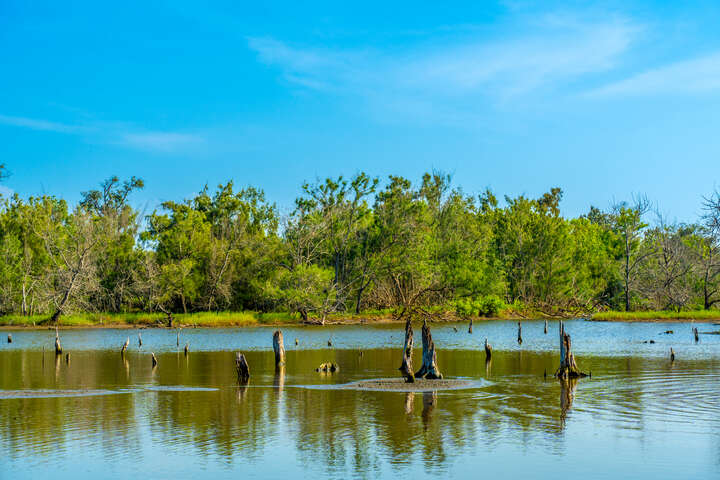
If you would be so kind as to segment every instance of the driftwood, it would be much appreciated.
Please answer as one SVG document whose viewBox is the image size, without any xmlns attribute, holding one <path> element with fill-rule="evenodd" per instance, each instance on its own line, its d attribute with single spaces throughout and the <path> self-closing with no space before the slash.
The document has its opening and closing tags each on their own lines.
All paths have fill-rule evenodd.
<svg viewBox="0 0 720 480">
<path fill-rule="evenodd" d="M 517 342 L 520 346 L 521 345 L 523 341 L 522 339 L 522 335 L 521 322 L 518 322 L 518 331 Z"/>
<path fill-rule="evenodd" d="M 125 355 L 124 354 L 129 344 L 129 336 L 124 343 L 121 349 L 121 355 Z"/>
<path fill-rule="evenodd" d="M 333 372 L 339 371 L 339 367 L 336 363 L 332 362 L 325 362 L 327 363 L 322 363 L 319 367 L 315 369 L 316 372 L 335 373 Z"/>
<path fill-rule="evenodd" d="M 155 368 L 158 364 L 158 362 L 153 352 L 151 352 L 152 363 L 152 367 Z"/>
<path fill-rule="evenodd" d="M 277 366 L 285 364 L 285 351 L 283 341 L 283 336 L 281 330 L 276 330 L 273 335 L 273 347 L 275 358 L 275 365 Z"/>
<path fill-rule="evenodd" d="M 578 378 L 588 376 L 580 371 L 576 364 L 574 356 L 571 350 L 571 342 L 570 335 L 565 332 L 564 323 L 560 320 L 559 325 L 560 353 L 560 365 L 556 371 L 555 376 L 561 379 Z"/>
<path fill-rule="evenodd" d="M 427 321 L 424 319 L 422 329 L 422 343 L 423 347 L 422 362 L 421 368 L 415 373 L 415 377 L 427 379 L 442 379 L 443 377 L 437 366 L 437 361 L 435 347 Z"/>
<path fill-rule="evenodd" d="M 7 343 L 12 343 L 13 339 L 12 341 L 12 335 L 10 334 L 8 334 L 7 339 Z"/>
<path fill-rule="evenodd" d="M 61 355 L 63 351 L 59 338 L 59 335 L 57 327 L 56 328 L 55 348 L 55 351 L 56 355 Z"/>
<path fill-rule="evenodd" d="M 413 372 L 412 361 L 412 353 L 414 341 L 413 337 L 414 335 L 410 318 L 408 318 L 406 322 L 405 331 L 405 336 L 403 350 L 403 356 L 401 365 L 399 369 L 404 377 L 405 377 L 406 383 L 413 383 L 415 379 Z"/>
<path fill-rule="evenodd" d="M 469 325 L 468 333 L 471 334 L 473 333 L 473 321 L 471 317 Z"/>
<path fill-rule="evenodd" d="M 249 366 L 243 353 L 237 352 L 235 361 L 238 380 L 239 383 L 246 383 L 250 376 Z"/>
<path fill-rule="evenodd" d="M 492 356 L 492 346 L 488 343 L 488 339 L 486 337 L 484 347 L 485 348 L 486 360 L 490 360 Z"/>
<path fill-rule="evenodd" d="M 185 346 L 184 347 L 184 355 L 187 356 L 189 352 L 189 342 L 186 342 Z"/>
</svg>

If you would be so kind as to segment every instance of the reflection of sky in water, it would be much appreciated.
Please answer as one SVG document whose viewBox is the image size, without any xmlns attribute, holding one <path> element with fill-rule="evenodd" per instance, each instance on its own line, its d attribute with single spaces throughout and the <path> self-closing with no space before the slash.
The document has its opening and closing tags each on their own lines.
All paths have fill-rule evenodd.
<svg viewBox="0 0 720 480">
<path fill-rule="evenodd" d="M 717 478 L 720 470 L 720 343 L 716 335 L 703 335 L 695 346 L 689 324 L 616 324 L 575 321 L 567 323 L 580 368 L 594 375 L 566 387 L 550 377 L 558 365 L 556 322 L 550 322 L 548 336 L 542 334 L 542 322 L 523 322 L 523 346 L 516 346 L 517 326 L 511 322 L 475 323 L 473 336 L 447 325 L 433 327 L 440 368 L 447 377 L 461 377 L 480 382 L 475 388 L 433 394 L 304 388 L 309 385 L 334 386 L 363 379 L 399 376 L 402 326 L 283 329 L 287 345 L 287 364 L 282 377 L 276 375 L 270 350 L 272 329 L 182 330 L 180 339 L 191 340 L 190 357 L 176 351 L 174 331 L 143 330 L 143 350 L 139 352 L 134 331 L 101 330 L 60 332 L 65 349 L 71 353 L 69 365 L 39 351 L 44 342 L 51 347 L 54 331 L 13 331 L 14 343 L 0 347 L 0 478 L 122 478 L 142 476 L 149 478 L 276 478 L 290 475 L 317 478 L 444 477 L 555 478 L 561 474 L 586 478 Z M 235 349 L 246 351 L 252 375 L 246 388 L 235 385 L 234 354 Z M 324 361 L 336 361 L 342 368 L 337 374 L 321 375 L 312 370 Z M 487 335 L 495 350 L 491 364 L 486 364 L 482 344 Z M 131 349 L 123 360 L 118 349 L 130 334 Z M 674 365 L 666 358 L 671 344 L 679 356 Z M 157 354 L 160 366 L 152 370 L 148 351 Z M 326 349 L 329 333 L 338 349 Z M 699 324 L 701 332 L 720 327 Z M 415 365 L 419 365 L 420 349 L 415 350 Z M 641 343 L 652 338 L 656 345 Z M 674 329 L 675 335 L 659 334 Z"/>
</svg>

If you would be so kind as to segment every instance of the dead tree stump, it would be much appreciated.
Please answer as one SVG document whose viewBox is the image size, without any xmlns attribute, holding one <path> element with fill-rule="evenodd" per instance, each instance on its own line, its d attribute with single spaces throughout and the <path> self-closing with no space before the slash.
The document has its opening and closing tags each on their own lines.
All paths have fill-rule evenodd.
<svg viewBox="0 0 720 480">
<path fill-rule="evenodd" d="M 55 350 L 56 355 L 61 355 L 63 351 L 59 338 L 59 334 L 56 326 Z"/>
<path fill-rule="evenodd" d="M 239 383 L 246 383 L 249 379 L 250 375 L 249 366 L 243 353 L 237 352 L 235 361 L 238 380 Z"/>
<path fill-rule="evenodd" d="M 405 331 L 405 337 L 404 342 L 402 363 L 399 369 L 405 378 L 406 383 L 414 383 L 415 378 L 413 373 L 412 360 L 412 353 L 414 341 L 414 335 L 410 318 L 408 318 L 406 322 Z"/>
<path fill-rule="evenodd" d="M 518 332 L 517 341 L 518 345 L 521 345 L 523 341 L 522 338 L 521 322 L 518 322 Z"/>
<path fill-rule="evenodd" d="M 153 352 L 151 352 L 152 363 L 152 367 L 155 368 L 158 364 L 158 362 Z"/>
<path fill-rule="evenodd" d="M 486 337 L 484 347 L 485 348 L 486 360 L 490 360 L 492 356 L 492 346 L 488 343 L 488 339 Z"/>
<path fill-rule="evenodd" d="M 672 347 L 670 349 L 670 358 L 671 362 L 674 362 L 675 360 L 675 353 Z"/>
<path fill-rule="evenodd" d="M 7 343 L 12 343 L 13 339 L 12 341 L 12 335 L 10 334 L 8 334 L 7 339 Z"/>
<path fill-rule="evenodd" d="M 547 318 L 544 323 L 544 334 L 547 334 L 548 330 L 548 325 Z"/>
<path fill-rule="evenodd" d="M 285 351 L 283 341 L 283 336 L 281 330 L 276 330 L 273 335 L 273 347 L 275 358 L 275 365 L 277 366 L 285 364 Z"/>
<path fill-rule="evenodd" d="M 580 371 L 576 364 L 574 356 L 571 350 L 571 342 L 570 335 L 565 332 L 564 327 L 564 323 L 560 320 L 559 327 L 560 351 L 560 365 L 555 374 L 556 378 L 564 379 L 584 377 L 588 376 Z"/>
<path fill-rule="evenodd" d="M 180 329 L 178 329 L 177 332 L 176 342 L 176 346 L 180 347 L 179 346 L 179 335 Z"/>
<path fill-rule="evenodd" d="M 121 349 L 121 355 L 124 355 L 127 348 L 129 344 L 129 336 L 124 343 Z"/>
<path fill-rule="evenodd" d="M 694 339 L 696 343 L 699 341 L 699 333 L 697 327 L 694 327 L 693 329 Z"/>
<path fill-rule="evenodd" d="M 473 333 L 473 321 L 471 317 L 469 325 L 468 333 L 471 334 Z"/>
<path fill-rule="evenodd" d="M 142 341 L 141 334 L 142 333 L 138 332 L 138 346 L 141 347 L 142 347 Z"/>
<path fill-rule="evenodd" d="M 187 356 L 189 352 L 189 342 L 186 342 L 185 346 L 184 347 L 184 355 Z"/>
<path fill-rule="evenodd" d="M 437 366 L 437 361 L 435 347 L 427 321 L 424 319 L 422 329 L 422 342 L 423 348 L 422 361 L 422 365 L 419 371 L 415 373 L 415 377 L 427 379 L 442 379 L 443 377 Z"/>
</svg>

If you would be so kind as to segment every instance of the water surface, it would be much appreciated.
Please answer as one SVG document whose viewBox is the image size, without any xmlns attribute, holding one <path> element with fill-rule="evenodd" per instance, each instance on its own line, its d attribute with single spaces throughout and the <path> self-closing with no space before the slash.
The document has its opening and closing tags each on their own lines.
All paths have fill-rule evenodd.
<svg viewBox="0 0 720 480">
<path fill-rule="evenodd" d="M 550 322 L 548 335 L 543 334 L 543 322 L 523 322 L 523 345 L 517 346 L 517 325 L 511 322 L 476 323 L 471 336 L 466 325 L 433 325 L 440 369 L 448 377 L 473 380 L 473 388 L 419 393 L 363 391 L 330 387 L 370 378 L 397 377 L 403 331 L 401 325 L 283 328 L 288 357 L 286 367 L 277 372 L 273 364 L 271 328 L 181 330 L 178 348 L 175 330 L 142 330 L 143 348 L 137 348 L 137 332 L 130 330 L 61 330 L 61 339 L 69 359 L 51 353 L 54 331 L 13 331 L 13 344 L 0 344 L 0 478 L 201 478 L 278 478 L 290 475 L 315 478 L 444 477 L 557 478 L 560 472 L 589 478 L 718 478 L 720 474 L 720 335 L 703 335 L 696 345 L 689 324 L 601 323 L 573 321 L 566 323 L 581 368 L 593 376 L 567 385 L 551 378 L 558 362 L 557 322 Z M 234 351 L 244 351 L 252 370 L 248 385 L 237 385 L 234 368 Z M 326 361 L 338 362 L 341 370 L 334 374 L 315 373 L 314 368 Z M 492 361 L 486 364 L 482 343 L 487 335 L 495 350 Z M 121 358 L 119 348 L 129 335 L 131 340 L 128 353 Z M 716 324 L 696 324 L 701 332 L 720 329 Z M 153 370 L 149 351 L 156 354 L 160 365 Z M 673 364 L 667 356 L 671 345 L 678 356 Z M 190 344 L 190 356 L 181 353 L 186 341 Z"/>
</svg>

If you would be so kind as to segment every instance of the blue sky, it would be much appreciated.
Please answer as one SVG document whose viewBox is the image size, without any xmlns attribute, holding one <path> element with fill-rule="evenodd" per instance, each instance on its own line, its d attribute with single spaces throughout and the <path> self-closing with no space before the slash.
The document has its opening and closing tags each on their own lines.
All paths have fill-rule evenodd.
<svg viewBox="0 0 720 480">
<path fill-rule="evenodd" d="M 490 188 L 498 194 L 538 196 L 555 185 L 564 189 L 563 213 L 581 215 L 592 205 L 604 207 L 643 192 L 671 219 L 694 221 L 700 212 L 701 199 L 720 185 L 720 5 L 716 2 L 402 2 L 281 2 L 269 6 L 253 2 L 53 2 L 1 1 L 0 13 L 0 159 L 13 173 L 0 188 L 27 196 L 49 192 L 72 200 L 110 175 L 143 177 L 147 188 L 133 200 L 140 207 L 151 211 L 162 200 L 187 198 L 203 187 L 232 179 L 239 185 L 255 184 L 287 210 L 304 180 L 363 171 L 382 177 L 396 173 L 416 180 L 426 170 L 445 170 L 468 195 Z"/>
</svg>

